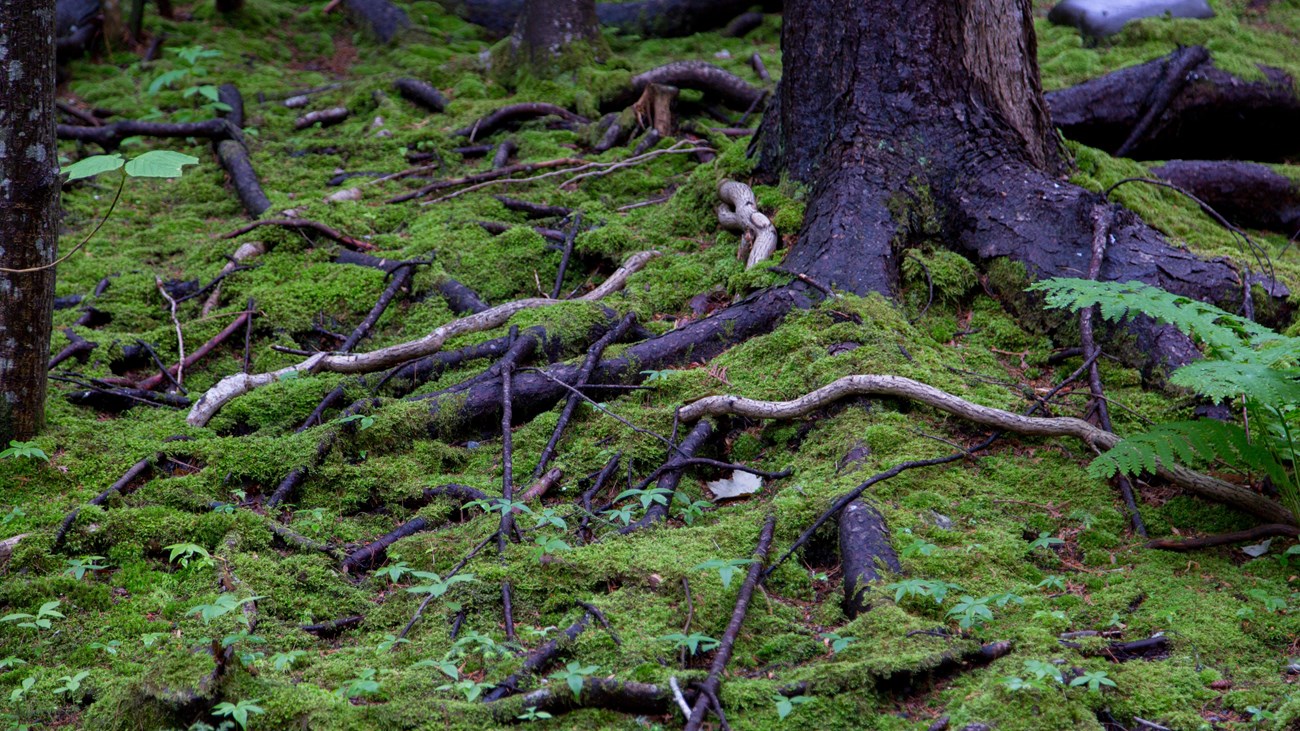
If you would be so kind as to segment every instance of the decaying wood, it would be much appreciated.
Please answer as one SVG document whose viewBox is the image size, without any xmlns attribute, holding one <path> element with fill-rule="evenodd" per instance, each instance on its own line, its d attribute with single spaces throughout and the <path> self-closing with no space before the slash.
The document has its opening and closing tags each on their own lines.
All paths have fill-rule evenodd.
<svg viewBox="0 0 1300 731">
<path fill-rule="evenodd" d="M 346 107 L 335 107 L 327 109 L 310 112 L 301 116 L 294 121 L 294 130 L 302 130 L 318 124 L 322 127 L 329 127 L 340 123 L 346 120 L 350 113 Z"/>
<path fill-rule="evenodd" d="M 716 66 L 702 61 L 679 61 L 655 68 L 632 77 L 632 92 L 636 95 L 641 95 L 649 84 L 657 84 L 680 88 L 694 89 L 713 95 L 732 108 L 743 110 L 760 101 L 764 92 L 735 75 Z"/>
<path fill-rule="evenodd" d="M 1300 152 L 1300 140 L 1291 131 L 1300 127 L 1300 97 L 1289 74 L 1275 68 L 1259 66 L 1263 80 L 1244 80 L 1217 68 L 1203 47 L 1193 46 L 1175 50 L 1168 55 L 1140 65 L 1129 67 L 1045 96 L 1054 121 L 1066 137 L 1113 153 L 1123 149 L 1135 159 L 1231 159 L 1279 162 Z M 1172 97 L 1162 106 L 1151 95 L 1174 90 Z M 1158 115 L 1144 125 L 1144 118 L 1148 109 L 1160 109 Z M 1140 138 L 1130 141 L 1134 129 L 1143 130 Z M 1172 72 L 1175 84 L 1167 79 Z"/>
<path fill-rule="evenodd" d="M 842 378 L 793 401 L 781 402 L 766 402 L 734 396 L 709 396 L 682 407 L 678 413 L 682 421 L 690 423 L 707 416 L 738 415 L 758 419 L 787 419 L 798 418 L 840 399 L 850 396 L 890 396 L 917 401 L 976 423 L 1019 434 L 1038 436 L 1070 436 L 1098 449 L 1109 449 L 1118 444 L 1120 438 L 1085 421 L 1070 417 L 1029 417 L 975 404 L 931 386 L 903 377 L 884 375 L 856 375 Z M 1160 476 L 1189 491 L 1210 500 L 1224 503 L 1274 522 L 1295 525 L 1297 518 L 1281 504 L 1249 489 L 1178 466 L 1163 466 L 1157 471 Z"/>
<path fill-rule="evenodd" d="M 1235 543 L 1256 542 L 1275 537 L 1300 537 L 1300 529 L 1295 525 L 1274 523 L 1262 525 L 1239 531 L 1196 538 L 1186 538 L 1182 539 L 1170 538 L 1153 540 L 1145 544 L 1148 548 L 1173 551 L 1189 551 Z"/>
<path fill-rule="evenodd" d="M 400 78 L 393 83 L 402 97 L 434 113 L 440 113 L 444 112 L 448 104 L 446 97 L 437 89 L 428 83 L 414 79 L 406 78 Z"/>
<path fill-rule="evenodd" d="M 241 373 L 226 377 L 210 389 L 195 403 L 187 420 L 193 425 L 205 425 L 225 403 L 256 388 L 278 381 L 290 373 L 314 373 L 318 372 L 363 373 L 376 371 L 431 354 L 439 350 L 447 339 L 458 335 L 499 327 L 521 310 L 551 305 L 557 301 L 547 298 L 534 298 L 506 303 L 441 326 L 423 338 L 363 354 L 317 354 L 298 364 L 272 372 L 253 375 Z M 579 298 L 593 302 L 623 287 L 628 278 L 656 256 L 659 252 L 650 251 L 633 254 L 602 286 Z"/>
<path fill-rule="evenodd" d="M 98 347 L 99 343 L 87 340 L 78 334 L 71 328 L 65 328 L 63 332 L 70 344 L 50 359 L 48 366 L 51 370 L 63 362 L 71 358 L 75 358 L 84 364 L 88 358 L 90 353 Z"/>
<path fill-rule="evenodd" d="M 1191 193 L 1237 226 L 1274 231 L 1293 238 L 1300 234 L 1300 184 L 1261 164 L 1232 161 L 1209 161 L 1173 160 L 1151 169 L 1153 174 Z"/>
<path fill-rule="evenodd" d="M 590 120 L 557 105 L 541 102 L 528 102 L 509 105 L 498 109 L 468 126 L 454 131 L 454 135 L 466 137 L 472 142 L 479 138 L 486 137 L 503 128 L 519 124 L 524 121 L 541 117 L 554 116 L 572 124 L 589 124 Z"/>
<path fill-rule="evenodd" d="M 250 217 L 257 218 L 272 206 L 263 189 L 250 160 L 248 150 L 241 141 L 234 139 L 224 139 L 216 143 L 217 158 L 228 174 L 237 196 Z"/>
<path fill-rule="evenodd" d="M 676 122 L 673 110 L 679 92 L 678 88 L 658 83 L 645 84 L 641 97 L 632 105 L 638 124 L 643 128 L 652 128 L 662 137 L 673 136 L 676 126 Z"/>
<path fill-rule="evenodd" d="M 738 258 L 745 262 L 748 269 L 769 258 L 775 251 L 779 242 L 779 235 L 768 217 L 758 211 L 754 194 L 749 186 L 735 181 L 723 180 L 718 186 L 719 197 L 724 201 L 716 209 L 719 223 L 726 229 L 741 232 L 741 242 L 737 252 Z"/>
<path fill-rule="evenodd" d="M 839 544 L 845 596 L 844 605 L 846 614 L 850 619 L 870 609 L 870 604 L 866 599 L 867 585 L 883 578 L 880 570 L 881 566 L 896 574 L 902 572 L 902 567 L 892 546 L 888 527 L 880 511 L 863 499 L 855 499 L 841 511 L 838 528 Z"/>
<path fill-rule="evenodd" d="M 115 150 L 125 138 L 136 136 L 144 136 L 164 138 L 187 138 L 192 137 L 217 141 L 241 138 L 238 128 L 225 119 L 218 118 L 199 122 L 171 123 L 125 120 L 99 126 L 57 125 L 58 139 L 95 143 L 109 151 Z"/>
</svg>

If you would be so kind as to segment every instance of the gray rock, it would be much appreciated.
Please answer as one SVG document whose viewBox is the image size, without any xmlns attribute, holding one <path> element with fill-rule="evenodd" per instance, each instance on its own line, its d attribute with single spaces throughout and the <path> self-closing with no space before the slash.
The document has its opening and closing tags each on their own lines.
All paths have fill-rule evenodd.
<svg viewBox="0 0 1300 731">
<path fill-rule="evenodd" d="M 1094 37 L 1105 37 L 1119 32 L 1127 22 L 1144 18 L 1168 16 L 1178 18 L 1205 19 L 1216 15 L 1205 0 L 1064 0 L 1050 10 L 1048 18 L 1052 23 L 1077 27 L 1083 34 Z"/>
</svg>

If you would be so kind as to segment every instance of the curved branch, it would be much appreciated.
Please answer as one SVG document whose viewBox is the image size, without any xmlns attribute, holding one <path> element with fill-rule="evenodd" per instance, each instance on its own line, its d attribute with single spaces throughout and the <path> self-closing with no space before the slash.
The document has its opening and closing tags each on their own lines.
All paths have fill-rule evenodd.
<svg viewBox="0 0 1300 731">
<path fill-rule="evenodd" d="M 195 402 L 187 418 L 188 423 L 195 426 L 205 425 L 226 403 L 257 388 L 297 374 L 324 372 L 349 373 L 368 373 L 401 364 L 437 352 L 448 339 L 459 335 L 491 329 L 503 325 L 514 315 L 523 310 L 555 304 L 560 301 L 547 298 L 532 298 L 505 303 L 443 325 L 420 339 L 361 354 L 318 353 L 297 364 L 271 372 L 251 375 L 238 373 L 222 379 Z M 598 300 L 623 287 L 629 277 L 660 253 L 656 251 L 645 251 L 634 254 L 599 287 L 577 299 L 591 301 Z"/>
<path fill-rule="evenodd" d="M 757 419 L 788 419 L 801 417 L 842 398 L 867 395 L 888 396 L 910 399 L 980 424 L 1024 435 L 1051 437 L 1070 436 L 1099 449 L 1109 449 L 1120 442 L 1121 438 L 1080 419 L 1069 417 L 1027 417 L 1002 410 L 978 405 L 928 385 L 903 377 L 883 375 L 856 375 L 845 377 L 792 401 L 779 402 L 761 401 L 731 395 L 706 397 L 682 407 L 678 413 L 683 422 L 693 422 L 707 416 L 736 415 Z M 1281 504 L 1250 490 L 1180 466 L 1165 466 L 1156 471 L 1160 476 L 1201 497 L 1228 504 L 1276 523 L 1297 525 L 1297 517 Z"/>
</svg>

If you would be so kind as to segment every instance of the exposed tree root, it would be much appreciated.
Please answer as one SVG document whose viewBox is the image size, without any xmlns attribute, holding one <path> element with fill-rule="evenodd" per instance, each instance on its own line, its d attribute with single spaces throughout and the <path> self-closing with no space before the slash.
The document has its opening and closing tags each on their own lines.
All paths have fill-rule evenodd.
<svg viewBox="0 0 1300 731">
<path fill-rule="evenodd" d="M 795 400 L 786 402 L 765 402 L 734 396 L 714 396 L 703 398 L 679 409 L 679 418 L 689 424 L 706 416 L 737 415 L 758 419 L 788 419 L 800 417 L 837 400 L 850 396 L 880 395 L 911 399 L 971 421 L 1002 430 L 1030 436 L 1070 436 L 1098 449 L 1110 449 L 1121 439 L 1080 419 L 1069 417 L 1029 417 L 975 404 L 914 380 L 895 376 L 858 375 L 845 377 Z M 1160 476 L 1189 491 L 1212 501 L 1221 502 L 1277 523 L 1296 524 L 1297 519 L 1282 505 L 1256 492 L 1179 466 L 1164 466 L 1157 472 Z"/>
<path fill-rule="evenodd" d="M 1212 207 L 1224 217 L 1239 226 L 1274 231 L 1293 237 L 1300 234 L 1300 184 L 1275 172 L 1265 165 L 1243 162 L 1173 160 L 1151 169 L 1153 174 L 1189 192 Z"/>
<path fill-rule="evenodd" d="M 729 230 L 743 232 L 737 254 L 738 258 L 745 262 L 748 269 L 769 258 L 775 251 L 779 242 L 778 233 L 768 217 L 758 211 L 753 191 L 748 185 L 724 179 L 718 186 L 719 197 L 725 202 L 717 207 L 717 215 L 720 225 Z"/>
<path fill-rule="evenodd" d="M 236 194 L 248 215 L 256 219 L 272 206 L 270 201 L 263 190 L 255 171 L 252 166 L 247 149 L 243 143 L 235 139 L 220 140 L 216 145 L 217 156 L 222 166 L 228 173 Z"/>
<path fill-rule="evenodd" d="M 80 362 L 85 363 L 90 353 L 98 347 L 99 343 L 87 340 L 78 334 L 71 328 L 65 328 L 63 332 L 69 341 L 69 345 L 65 347 L 50 360 L 48 366 L 51 370 L 63 362 L 71 358 L 75 358 Z"/>
<path fill-rule="evenodd" d="M 447 303 L 452 312 L 459 315 L 467 313 L 474 314 L 487 310 L 490 306 L 480 298 L 471 288 L 452 278 L 445 278 L 436 285 L 437 290 Z"/>
<path fill-rule="evenodd" d="M 673 502 L 685 467 L 683 463 L 693 457 L 698 450 L 713 436 L 714 428 L 710 420 L 700 419 L 694 426 L 681 443 L 672 449 L 658 482 L 657 489 L 666 492 L 666 503 L 652 503 L 641 518 L 619 529 L 620 534 L 627 534 L 654 524 L 666 517 Z"/>
<path fill-rule="evenodd" d="M 95 143 L 109 151 L 115 150 L 123 140 L 129 137 L 142 136 L 165 138 L 192 138 L 209 139 L 215 141 L 240 139 L 241 133 L 229 120 L 218 118 L 199 122 L 170 123 L 124 120 L 100 126 L 57 125 L 58 139 Z"/>
<path fill-rule="evenodd" d="M 632 93 L 638 97 L 649 84 L 659 84 L 681 88 L 693 89 L 716 95 L 721 101 L 734 108 L 742 110 L 747 109 L 761 101 L 764 91 L 751 85 L 736 75 L 703 61 L 680 61 L 667 64 L 634 76 L 632 80 Z"/>
<path fill-rule="evenodd" d="M 170 367 L 165 373 L 160 373 L 140 381 L 137 386 L 140 390 L 153 390 L 184 370 L 196 364 L 236 332 L 243 328 L 252 315 L 252 311 L 246 310 L 215 336 L 187 356 L 179 363 Z"/>
<path fill-rule="evenodd" d="M 529 708 L 556 716 L 585 708 L 599 708 L 628 714 L 658 716 L 667 714 L 673 702 L 670 687 L 606 678 L 586 678 L 580 693 L 576 696 L 564 685 L 554 685 L 503 699 L 491 704 L 493 721 L 503 724 L 516 724 Z"/>
<path fill-rule="evenodd" d="M 122 476 L 105 490 L 89 501 L 87 505 L 101 505 L 111 496 L 116 493 L 124 494 L 138 485 L 137 481 L 145 479 L 151 474 L 153 467 L 153 460 L 162 458 L 163 454 L 159 453 L 150 457 L 143 458 L 130 467 Z M 69 530 L 79 514 L 81 508 L 77 508 L 68 514 L 62 522 L 55 535 L 52 545 L 52 550 L 56 550 L 61 547 Z"/>
<path fill-rule="evenodd" d="M 520 668 L 483 695 L 482 701 L 490 703 L 520 692 L 519 684 L 527 677 L 534 676 L 543 671 L 570 646 L 589 625 L 592 617 L 591 612 L 587 611 L 580 618 L 567 628 L 557 637 L 541 645 L 526 656 Z"/>
<path fill-rule="evenodd" d="M 561 218 L 566 217 L 573 213 L 573 210 L 565 207 L 535 203 L 501 195 L 492 196 L 509 210 L 521 212 L 530 217 L 537 218 Z"/>
<path fill-rule="evenodd" d="M 205 424 L 229 401 L 258 387 L 274 383 L 290 373 L 314 373 L 319 372 L 364 373 L 379 370 L 429 355 L 439 350 L 447 338 L 501 326 L 521 310 L 554 304 L 555 300 L 536 298 L 510 302 L 438 327 L 430 334 L 420 339 L 363 354 L 316 354 L 301 363 L 272 372 L 254 375 L 240 373 L 224 378 L 195 402 L 187 420 L 191 425 L 200 426 Z M 651 251 L 632 255 L 603 285 L 579 298 L 590 301 L 597 300 L 622 287 L 628 278 L 659 253 Z"/>
<path fill-rule="evenodd" d="M 707 705 L 710 698 L 717 699 L 721 685 L 721 675 L 731 657 L 735 642 L 745 618 L 750 600 L 756 587 L 771 545 L 776 519 L 774 515 L 769 515 L 765 520 L 744 581 L 741 586 L 731 618 L 716 653 L 708 675 L 700 687 L 702 693 L 693 705 L 691 714 L 685 725 L 686 731 L 699 731 L 707 715 Z M 720 702 L 716 709 L 721 714 Z"/>
<path fill-rule="evenodd" d="M 557 105 L 541 102 L 530 102 L 509 105 L 496 110 L 467 127 L 456 130 L 451 134 L 466 137 L 472 142 L 479 138 L 489 136 L 502 128 L 540 117 L 555 116 L 573 124 L 589 124 L 590 120 Z"/>
<path fill-rule="evenodd" d="M 1052 118 L 1068 138 L 1118 154 L 1121 149 L 1136 159 L 1175 159 L 1184 158 L 1280 161 L 1300 151 L 1300 142 L 1290 131 L 1300 127 L 1300 100 L 1291 77 L 1283 71 L 1260 65 L 1264 80 L 1247 82 L 1215 67 L 1204 48 L 1194 46 L 1176 50 L 1165 57 L 1117 71 L 1067 89 L 1045 94 Z"/>
</svg>

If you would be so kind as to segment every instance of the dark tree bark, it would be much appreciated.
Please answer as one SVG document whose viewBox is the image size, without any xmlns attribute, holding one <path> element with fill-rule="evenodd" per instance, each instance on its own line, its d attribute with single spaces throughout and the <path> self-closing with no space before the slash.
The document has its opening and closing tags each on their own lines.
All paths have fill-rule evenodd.
<svg viewBox="0 0 1300 731">
<path fill-rule="evenodd" d="M 0 270 L 0 380 L 0 445 L 29 438 L 43 428 L 55 278 L 54 262 L 58 247 L 57 208 L 61 186 L 58 175 L 55 92 L 55 0 L 0 3 L 0 58 L 5 59 L 5 73 L 0 74 Z"/>
<path fill-rule="evenodd" d="M 504 79 L 512 79 L 520 69 L 538 76 L 547 76 L 559 72 L 568 71 L 608 57 L 608 48 L 600 32 L 594 0 L 525 0 L 522 13 L 518 17 L 511 34 L 494 53 L 494 73 Z"/>
<path fill-rule="evenodd" d="M 1242 162 L 1172 160 L 1151 169 L 1154 174 L 1188 191 L 1212 207 L 1234 224 L 1242 227 L 1264 229 L 1300 238 L 1300 184 L 1264 165 Z"/>
<path fill-rule="evenodd" d="M 1029 0 L 873 0 L 852 4 L 823 0 L 790 0 L 786 5 L 782 34 L 784 73 L 775 104 L 764 119 L 762 173 L 782 173 L 813 186 L 803 227 L 783 266 L 817 282 L 859 294 L 896 291 L 898 250 L 916 244 L 947 245 L 974 259 L 1009 258 L 1024 264 L 1030 277 L 1081 276 L 1087 271 L 1093 234 L 1090 213 L 1102 198 L 1065 182 L 1066 168 L 1040 87 Z M 1128 211 L 1117 208 L 1100 277 L 1107 280 L 1138 280 L 1235 310 L 1241 305 L 1243 274 L 1227 261 L 1205 261 L 1168 244 L 1161 235 Z M 1284 296 L 1283 287 L 1270 285 L 1273 296 Z"/>
</svg>

